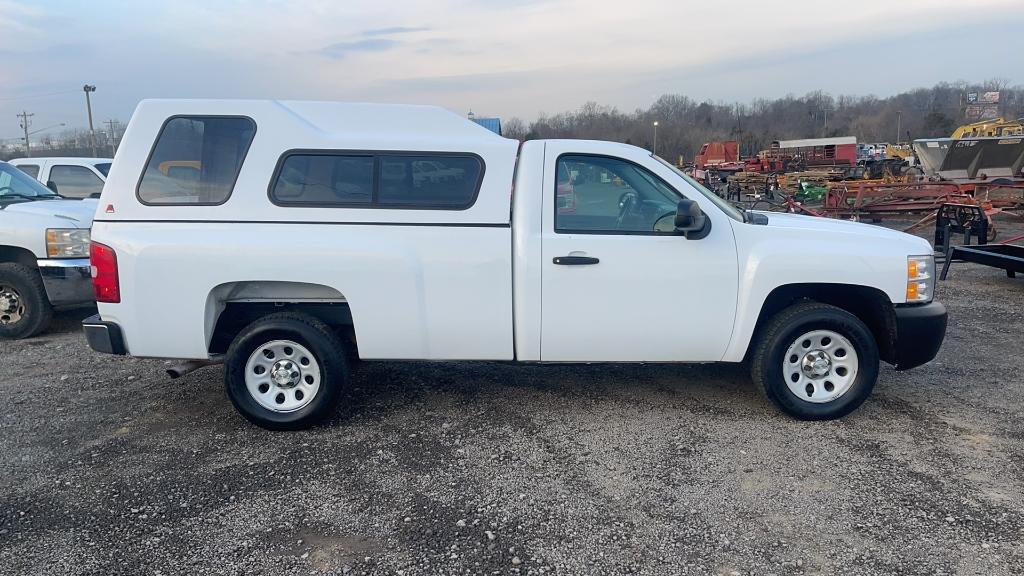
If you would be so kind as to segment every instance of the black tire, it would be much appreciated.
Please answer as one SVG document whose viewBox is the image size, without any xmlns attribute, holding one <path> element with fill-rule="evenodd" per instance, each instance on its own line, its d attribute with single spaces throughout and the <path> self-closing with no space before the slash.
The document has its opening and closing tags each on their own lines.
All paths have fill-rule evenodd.
<svg viewBox="0 0 1024 576">
<path fill-rule="evenodd" d="M 43 331 L 50 323 L 52 316 L 52 307 L 46 294 L 42 279 L 37 270 L 26 265 L 14 263 L 1 263 L 0 268 L 0 339 L 18 339 L 31 337 Z M 16 304 L 11 296 L 5 296 L 5 294 L 17 294 Z"/>
<path fill-rule="evenodd" d="M 877 381 L 879 362 L 878 347 L 869 329 L 855 316 L 834 306 L 810 301 L 804 301 L 786 308 L 771 318 L 759 332 L 751 363 L 752 378 L 770 401 L 787 414 L 802 420 L 828 420 L 843 417 L 859 407 L 870 395 Z M 830 330 L 849 340 L 857 355 L 858 363 L 856 376 L 845 393 L 830 401 L 817 403 L 804 400 L 789 389 L 783 371 L 783 362 L 788 348 L 802 335 L 815 330 Z"/>
<path fill-rule="evenodd" d="M 227 395 L 237 410 L 249 421 L 263 428 L 273 430 L 292 430 L 308 428 L 331 414 L 348 385 L 349 375 L 342 342 L 326 324 L 309 315 L 291 312 L 269 314 L 253 322 L 240 332 L 228 349 L 225 364 L 225 383 Z M 309 404 L 290 412 L 278 412 L 261 406 L 249 391 L 246 381 L 246 367 L 251 355 L 261 347 L 274 340 L 290 340 L 305 347 L 312 353 L 320 371 L 319 389 Z"/>
</svg>

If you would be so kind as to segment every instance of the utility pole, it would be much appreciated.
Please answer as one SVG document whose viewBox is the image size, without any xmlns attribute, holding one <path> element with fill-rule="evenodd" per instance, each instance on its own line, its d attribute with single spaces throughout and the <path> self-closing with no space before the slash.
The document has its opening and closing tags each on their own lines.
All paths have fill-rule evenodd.
<svg viewBox="0 0 1024 576">
<path fill-rule="evenodd" d="M 108 126 L 108 132 L 110 140 L 111 156 L 112 157 L 116 154 L 115 135 L 115 126 L 118 122 L 112 119 L 109 119 L 105 122 Z"/>
<path fill-rule="evenodd" d="M 657 133 L 658 121 L 653 121 L 653 145 L 652 154 L 656 156 L 657 146 Z"/>
<path fill-rule="evenodd" d="M 85 94 L 87 105 L 87 109 L 90 133 L 90 140 L 93 157 L 97 157 L 96 141 L 91 108 L 90 93 L 96 91 L 96 86 L 87 84 L 82 87 Z"/>
<path fill-rule="evenodd" d="M 900 140 L 901 122 L 901 118 L 902 112 L 897 110 L 897 119 L 896 140 L 895 144 L 899 144 Z"/>
<path fill-rule="evenodd" d="M 22 114 L 15 115 L 22 119 L 21 120 L 20 126 L 24 131 L 24 138 L 26 150 L 26 158 L 31 156 L 29 136 L 29 128 L 31 124 L 30 118 L 35 115 L 23 110 Z"/>
</svg>

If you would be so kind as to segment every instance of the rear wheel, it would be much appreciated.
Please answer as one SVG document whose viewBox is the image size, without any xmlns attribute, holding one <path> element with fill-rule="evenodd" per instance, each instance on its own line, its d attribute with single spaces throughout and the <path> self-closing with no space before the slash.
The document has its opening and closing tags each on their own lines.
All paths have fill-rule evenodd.
<svg viewBox="0 0 1024 576">
<path fill-rule="evenodd" d="M 52 310 L 38 271 L 25 265 L 13 263 L 2 263 L 0 267 L 0 338 L 20 339 L 30 337 L 42 331 L 48 326 L 52 316 Z"/>
<path fill-rule="evenodd" d="M 318 319 L 304 314 L 284 312 L 269 315 L 254 321 L 235 338 L 227 352 L 225 377 L 226 391 L 233 404 L 246 419 L 263 428 L 278 430 L 306 428 L 321 420 L 332 412 L 348 383 L 348 372 L 341 341 L 330 328 Z"/>
<path fill-rule="evenodd" d="M 879 360 L 877 345 L 870 331 L 858 318 L 840 308 L 815 302 L 802 302 L 785 309 L 770 320 L 758 338 L 752 362 L 752 376 L 769 400 L 786 413 L 803 420 L 824 420 L 842 417 L 860 406 L 870 394 L 877 380 Z"/>
</svg>

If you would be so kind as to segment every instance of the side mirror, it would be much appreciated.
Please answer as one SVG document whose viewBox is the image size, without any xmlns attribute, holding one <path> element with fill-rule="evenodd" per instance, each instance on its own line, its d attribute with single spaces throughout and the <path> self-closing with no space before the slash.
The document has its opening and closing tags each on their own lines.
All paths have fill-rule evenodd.
<svg viewBox="0 0 1024 576">
<path fill-rule="evenodd" d="M 709 234 L 711 227 L 711 222 L 703 212 L 695 201 L 687 199 L 679 200 L 675 217 L 675 227 L 676 231 L 681 233 L 688 239 L 695 240 L 704 238 Z"/>
<path fill-rule="evenodd" d="M 47 188 L 49 188 L 53 193 L 58 194 L 59 194 L 57 185 L 54 181 L 50 180 L 46 183 Z"/>
</svg>

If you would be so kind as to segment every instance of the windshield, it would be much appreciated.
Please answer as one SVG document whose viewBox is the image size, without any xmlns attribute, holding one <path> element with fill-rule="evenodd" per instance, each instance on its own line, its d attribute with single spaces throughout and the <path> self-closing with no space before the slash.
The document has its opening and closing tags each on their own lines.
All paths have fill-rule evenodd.
<svg viewBox="0 0 1024 576">
<path fill-rule="evenodd" d="M 94 165 L 96 169 L 100 171 L 104 176 L 109 176 L 109 171 L 111 167 L 111 163 L 99 163 Z"/>
<path fill-rule="evenodd" d="M 16 167 L 5 162 L 0 162 L 0 201 L 7 201 L 13 199 L 29 199 L 58 197 L 52 191 Z"/>
<path fill-rule="evenodd" d="M 708 189 L 691 177 L 684 173 L 675 166 L 661 158 L 657 156 L 652 156 L 657 160 L 671 169 L 728 215 L 737 221 L 744 222 L 745 220 L 743 213 L 729 202 Z"/>
</svg>

